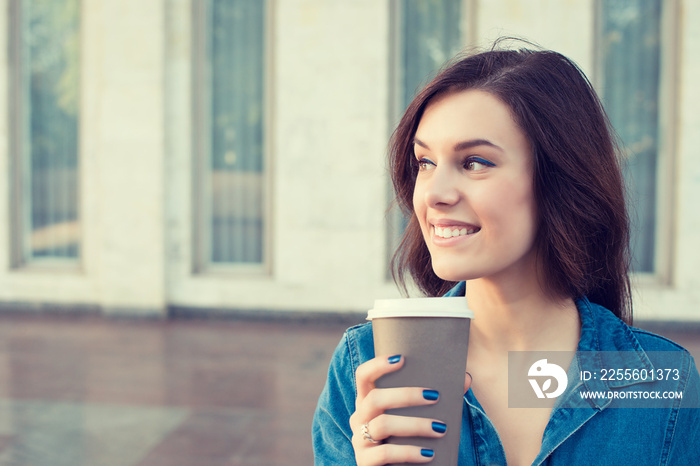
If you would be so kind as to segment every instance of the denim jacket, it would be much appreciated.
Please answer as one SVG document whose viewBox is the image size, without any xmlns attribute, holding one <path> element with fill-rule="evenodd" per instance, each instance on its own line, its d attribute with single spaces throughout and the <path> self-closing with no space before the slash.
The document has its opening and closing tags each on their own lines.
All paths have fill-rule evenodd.
<svg viewBox="0 0 700 466">
<path fill-rule="evenodd" d="M 572 465 L 700 465 L 700 377 L 692 357 L 685 349 L 665 338 L 628 326 L 608 310 L 583 298 L 575 302 L 580 313 L 581 333 L 577 351 L 632 351 L 635 360 L 629 368 L 640 370 L 653 367 L 648 356 L 653 352 L 679 352 L 675 360 L 680 376 L 672 389 L 683 392 L 683 397 L 669 402 L 662 408 L 614 408 L 616 400 L 578 399 L 579 407 L 556 407 L 573 400 L 581 389 L 596 390 L 635 390 L 644 383 L 640 381 L 619 382 L 596 379 L 570 384 L 553 409 L 543 435 L 540 452 L 532 464 L 549 466 Z M 356 389 L 355 372 L 360 364 L 374 357 L 371 323 L 366 323 L 348 329 L 343 336 L 331 360 L 328 377 L 315 412 L 312 431 L 316 465 L 356 465 L 351 442 L 350 416 L 355 410 Z M 497 431 L 470 389 L 465 395 L 458 466 L 475 465 L 506 465 L 505 453 Z M 464 296 L 465 286 L 462 281 L 445 296 Z"/>
</svg>

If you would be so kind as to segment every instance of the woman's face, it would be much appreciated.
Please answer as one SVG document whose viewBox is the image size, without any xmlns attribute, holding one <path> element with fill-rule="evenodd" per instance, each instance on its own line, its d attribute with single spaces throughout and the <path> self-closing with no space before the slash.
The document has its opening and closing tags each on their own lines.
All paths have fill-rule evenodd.
<svg viewBox="0 0 700 466">
<path fill-rule="evenodd" d="M 431 255 L 434 272 L 444 280 L 457 281 L 481 278 L 518 278 L 534 272 L 536 217 L 536 207 L 533 192 L 533 156 L 527 137 L 515 122 L 507 105 L 489 93 L 477 90 L 467 90 L 438 97 L 428 105 L 419 123 L 415 136 L 414 146 L 419 168 L 414 191 L 413 204 L 425 240 Z"/>
</svg>

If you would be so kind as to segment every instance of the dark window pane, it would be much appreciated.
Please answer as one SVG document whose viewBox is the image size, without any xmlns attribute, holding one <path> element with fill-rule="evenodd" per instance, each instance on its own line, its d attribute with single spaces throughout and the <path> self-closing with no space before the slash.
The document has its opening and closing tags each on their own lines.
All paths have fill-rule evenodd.
<svg viewBox="0 0 700 466">
<path fill-rule="evenodd" d="M 20 175 L 21 211 L 20 239 L 17 243 L 22 250 L 20 254 L 22 263 L 37 258 L 78 258 L 80 250 L 78 203 L 78 139 L 79 117 L 79 12 L 80 4 L 78 0 L 47 1 L 33 0 L 22 0 L 17 10 L 18 46 L 15 65 L 20 72 L 16 84 L 19 97 L 16 122 L 18 140 L 14 146 L 18 151 L 15 155 Z"/>
<path fill-rule="evenodd" d="M 661 0 L 602 0 L 601 32 L 602 88 L 602 98 L 612 123 L 622 139 L 626 150 L 627 160 L 625 175 L 630 194 L 633 229 L 632 239 L 633 269 L 638 272 L 654 272 L 655 245 L 658 135 L 658 114 L 660 67 L 660 32 Z"/>
<path fill-rule="evenodd" d="M 205 199 L 209 204 L 209 231 L 202 239 L 210 242 L 205 260 L 211 263 L 262 263 L 264 259 L 264 243 L 265 234 L 264 207 L 265 185 L 263 143 L 264 139 L 264 68 L 265 46 L 264 42 L 265 2 L 242 0 L 210 0 L 206 18 L 206 54 L 209 71 L 207 100 L 204 104 L 207 109 L 209 126 L 203 129 L 208 142 L 207 182 L 202 185 L 210 187 Z"/>
</svg>

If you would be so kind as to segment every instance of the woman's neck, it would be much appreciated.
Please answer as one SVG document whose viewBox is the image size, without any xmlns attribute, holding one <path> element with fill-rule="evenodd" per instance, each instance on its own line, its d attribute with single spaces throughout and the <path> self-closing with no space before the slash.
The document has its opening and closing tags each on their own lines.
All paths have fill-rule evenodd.
<svg viewBox="0 0 700 466">
<path fill-rule="evenodd" d="M 467 281 L 466 294 L 469 306 L 475 313 L 470 332 L 470 351 L 473 346 L 492 352 L 515 351 L 575 351 L 580 335 L 580 324 L 578 312 L 574 302 L 571 298 L 560 298 L 549 296 L 537 283 L 533 284 L 531 280 L 523 280 L 503 286 L 486 279 Z"/>
</svg>

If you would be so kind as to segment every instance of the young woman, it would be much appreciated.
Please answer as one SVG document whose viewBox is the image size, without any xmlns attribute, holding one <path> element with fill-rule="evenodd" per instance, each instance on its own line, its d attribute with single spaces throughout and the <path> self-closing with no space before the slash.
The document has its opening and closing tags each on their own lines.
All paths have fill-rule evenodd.
<svg viewBox="0 0 700 466">
<path fill-rule="evenodd" d="M 347 330 L 332 359 L 328 379 L 315 414 L 313 433 L 316 464 L 330 465 L 353 464 L 430 463 L 434 452 L 419 445 L 405 446 L 382 443 L 390 436 L 441 437 L 448 428 L 461 428 L 460 465 L 601 464 L 659 465 L 700 464 L 700 378 L 692 357 L 679 346 L 659 336 L 630 327 L 632 314 L 629 279 L 629 232 L 620 162 L 606 115 L 590 83 L 575 64 L 557 52 L 522 50 L 493 50 L 452 61 L 410 104 L 393 136 L 390 153 L 393 181 L 399 203 L 412 219 L 394 259 L 395 277 L 403 286 L 407 273 L 427 296 L 467 296 L 476 318 L 471 323 L 462 426 L 447 426 L 439 420 L 386 415 L 386 409 L 437 403 L 428 386 L 376 390 L 374 381 L 405 364 L 402 355 L 374 355 L 371 326 L 367 323 Z M 621 369 L 656 371 L 657 352 L 673 352 L 674 380 L 582 380 L 570 384 L 553 409 L 508 408 L 508 351 L 569 351 L 575 354 L 634 352 Z M 653 409 L 620 404 L 617 399 L 581 400 L 580 390 L 597 390 L 627 394 L 661 388 L 683 392 L 683 396 Z M 576 357 L 570 364 L 582 364 Z"/>
</svg>

